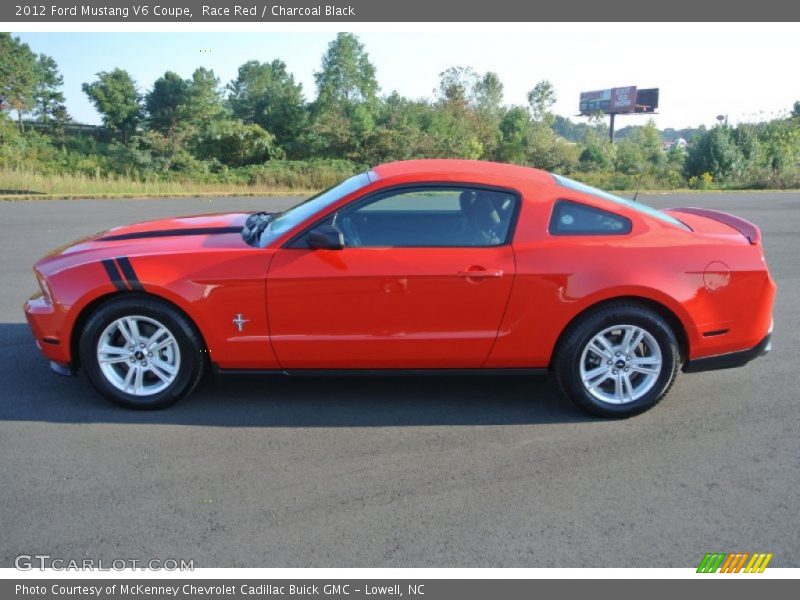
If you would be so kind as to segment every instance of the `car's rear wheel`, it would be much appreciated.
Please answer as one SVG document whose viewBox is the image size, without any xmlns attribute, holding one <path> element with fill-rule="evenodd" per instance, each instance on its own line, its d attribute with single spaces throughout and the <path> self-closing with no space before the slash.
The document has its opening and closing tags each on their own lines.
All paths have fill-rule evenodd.
<svg viewBox="0 0 800 600">
<path fill-rule="evenodd" d="M 608 417 L 627 417 L 643 412 L 658 403 L 667 393 L 674 381 L 681 360 L 675 335 L 667 322 L 656 312 L 645 306 L 633 303 L 613 303 L 601 307 L 587 314 L 568 329 L 558 348 L 554 366 L 559 384 L 568 397 L 581 408 L 593 414 Z"/>
<path fill-rule="evenodd" d="M 169 406 L 189 393 L 199 382 L 205 366 L 202 339 L 194 326 L 185 315 L 166 302 L 154 298 L 138 296 L 118 296 L 104 304 L 89 317 L 80 340 L 80 353 L 81 363 L 90 381 L 103 395 L 116 404 L 135 409 L 155 409 Z"/>
</svg>

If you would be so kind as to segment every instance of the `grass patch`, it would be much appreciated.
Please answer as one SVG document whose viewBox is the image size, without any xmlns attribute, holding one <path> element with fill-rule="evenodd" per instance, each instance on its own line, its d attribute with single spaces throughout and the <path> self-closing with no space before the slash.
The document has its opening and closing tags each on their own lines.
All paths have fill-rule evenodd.
<svg viewBox="0 0 800 600">
<path fill-rule="evenodd" d="M 0 200 L 60 199 L 85 198 L 122 198 L 219 196 L 308 195 L 317 190 L 313 188 L 293 187 L 266 182 L 247 183 L 239 182 L 211 182 L 164 180 L 141 180 L 118 176 L 92 176 L 81 174 L 46 174 L 35 172 L 12 170 L 0 170 Z"/>
<path fill-rule="evenodd" d="M 344 179 L 350 175 L 347 169 L 314 169 L 305 164 L 303 170 L 289 170 L 284 168 L 262 167 L 246 173 L 247 177 L 232 178 L 226 181 L 213 180 L 139 179 L 119 175 L 46 173 L 9 169 L 0 169 L 0 201 L 16 201 L 63 199 L 92 199 L 185 197 L 266 196 L 309 196 Z M 656 186 L 644 186 L 639 190 L 640 194 L 732 192 L 755 190 L 715 189 L 701 190 L 681 188 L 673 189 L 660 189 Z M 634 195 L 635 188 L 617 188 L 613 185 L 604 188 L 625 195 Z M 575 179 L 589 179 L 592 184 L 598 183 L 578 174 Z"/>
</svg>

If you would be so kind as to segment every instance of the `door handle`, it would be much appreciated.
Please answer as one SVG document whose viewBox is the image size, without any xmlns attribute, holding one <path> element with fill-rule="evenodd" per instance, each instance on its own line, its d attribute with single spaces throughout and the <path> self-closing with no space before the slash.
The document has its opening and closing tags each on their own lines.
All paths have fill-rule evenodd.
<svg viewBox="0 0 800 600">
<path fill-rule="evenodd" d="M 499 278 L 503 276 L 503 271 L 500 269 L 493 269 L 471 268 L 470 269 L 457 272 L 458 277 L 471 278 Z"/>
</svg>

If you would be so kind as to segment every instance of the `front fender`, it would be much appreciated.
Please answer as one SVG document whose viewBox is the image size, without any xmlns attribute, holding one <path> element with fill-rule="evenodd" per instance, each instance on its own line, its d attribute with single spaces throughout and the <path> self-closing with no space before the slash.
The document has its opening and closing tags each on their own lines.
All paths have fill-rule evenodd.
<svg viewBox="0 0 800 600">
<path fill-rule="evenodd" d="M 115 257 L 116 274 L 108 265 L 109 259 L 100 259 L 49 271 L 48 282 L 53 294 L 52 311 L 46 316 L 40 315 L 35 323 L 46 323 L 46 334 L 58 340 L 60 362 L 70 363 L 74 361 L 72 341 L 81 335 L 81 328 L 91 310 L 105 299 L 122 294 L 145 294 L 163 299 L 180 309 L 196 325 L 206 344 L 211 360 L 224 368 L 252 368 L 269 369 L 278 367 L 270 342 L 266 311 L 265 276 L 270 254 L 250 249 L 242 251 L 129 256 L 124 264 Z M 241 314 L 246 322 L 240 331 L 234 321 Z"/>
</svg>

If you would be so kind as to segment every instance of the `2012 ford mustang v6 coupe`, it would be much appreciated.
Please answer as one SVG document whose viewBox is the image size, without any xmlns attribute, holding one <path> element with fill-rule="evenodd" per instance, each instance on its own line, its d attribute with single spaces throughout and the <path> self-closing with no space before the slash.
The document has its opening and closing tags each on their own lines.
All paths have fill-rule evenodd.
<svg viewBox="0 0 800 600">
<path fill-rule="evenodd" d="M 140 409 L 165 407 L 191 392 L 208 367 L 223 372 L 262 371 L 288 374 L 441 372 L 478 373 L 553 371 L 563 391 L 583 409 L 602 416 L 630 416 L 652 407 L 668 392 L 678 369 L 693 371 L 739 366 L 769 350 L 775 285 L 768 272 L 757 226 L 729 214 L 706 209 L 682 208 L 660 211 L 542 171 L 510 165 L 458 160 L 424 160 L 385 164 L 351 178 L 282 213 L 210 215 L 168 219 L 112 229 L 56 251 L 34 266 L 41 292 L 26 303 L 25 312 L 39 346 L 57 372 L 71 374 L 81 367 L 100 393 L 120 405 Z"/>
</svg>

